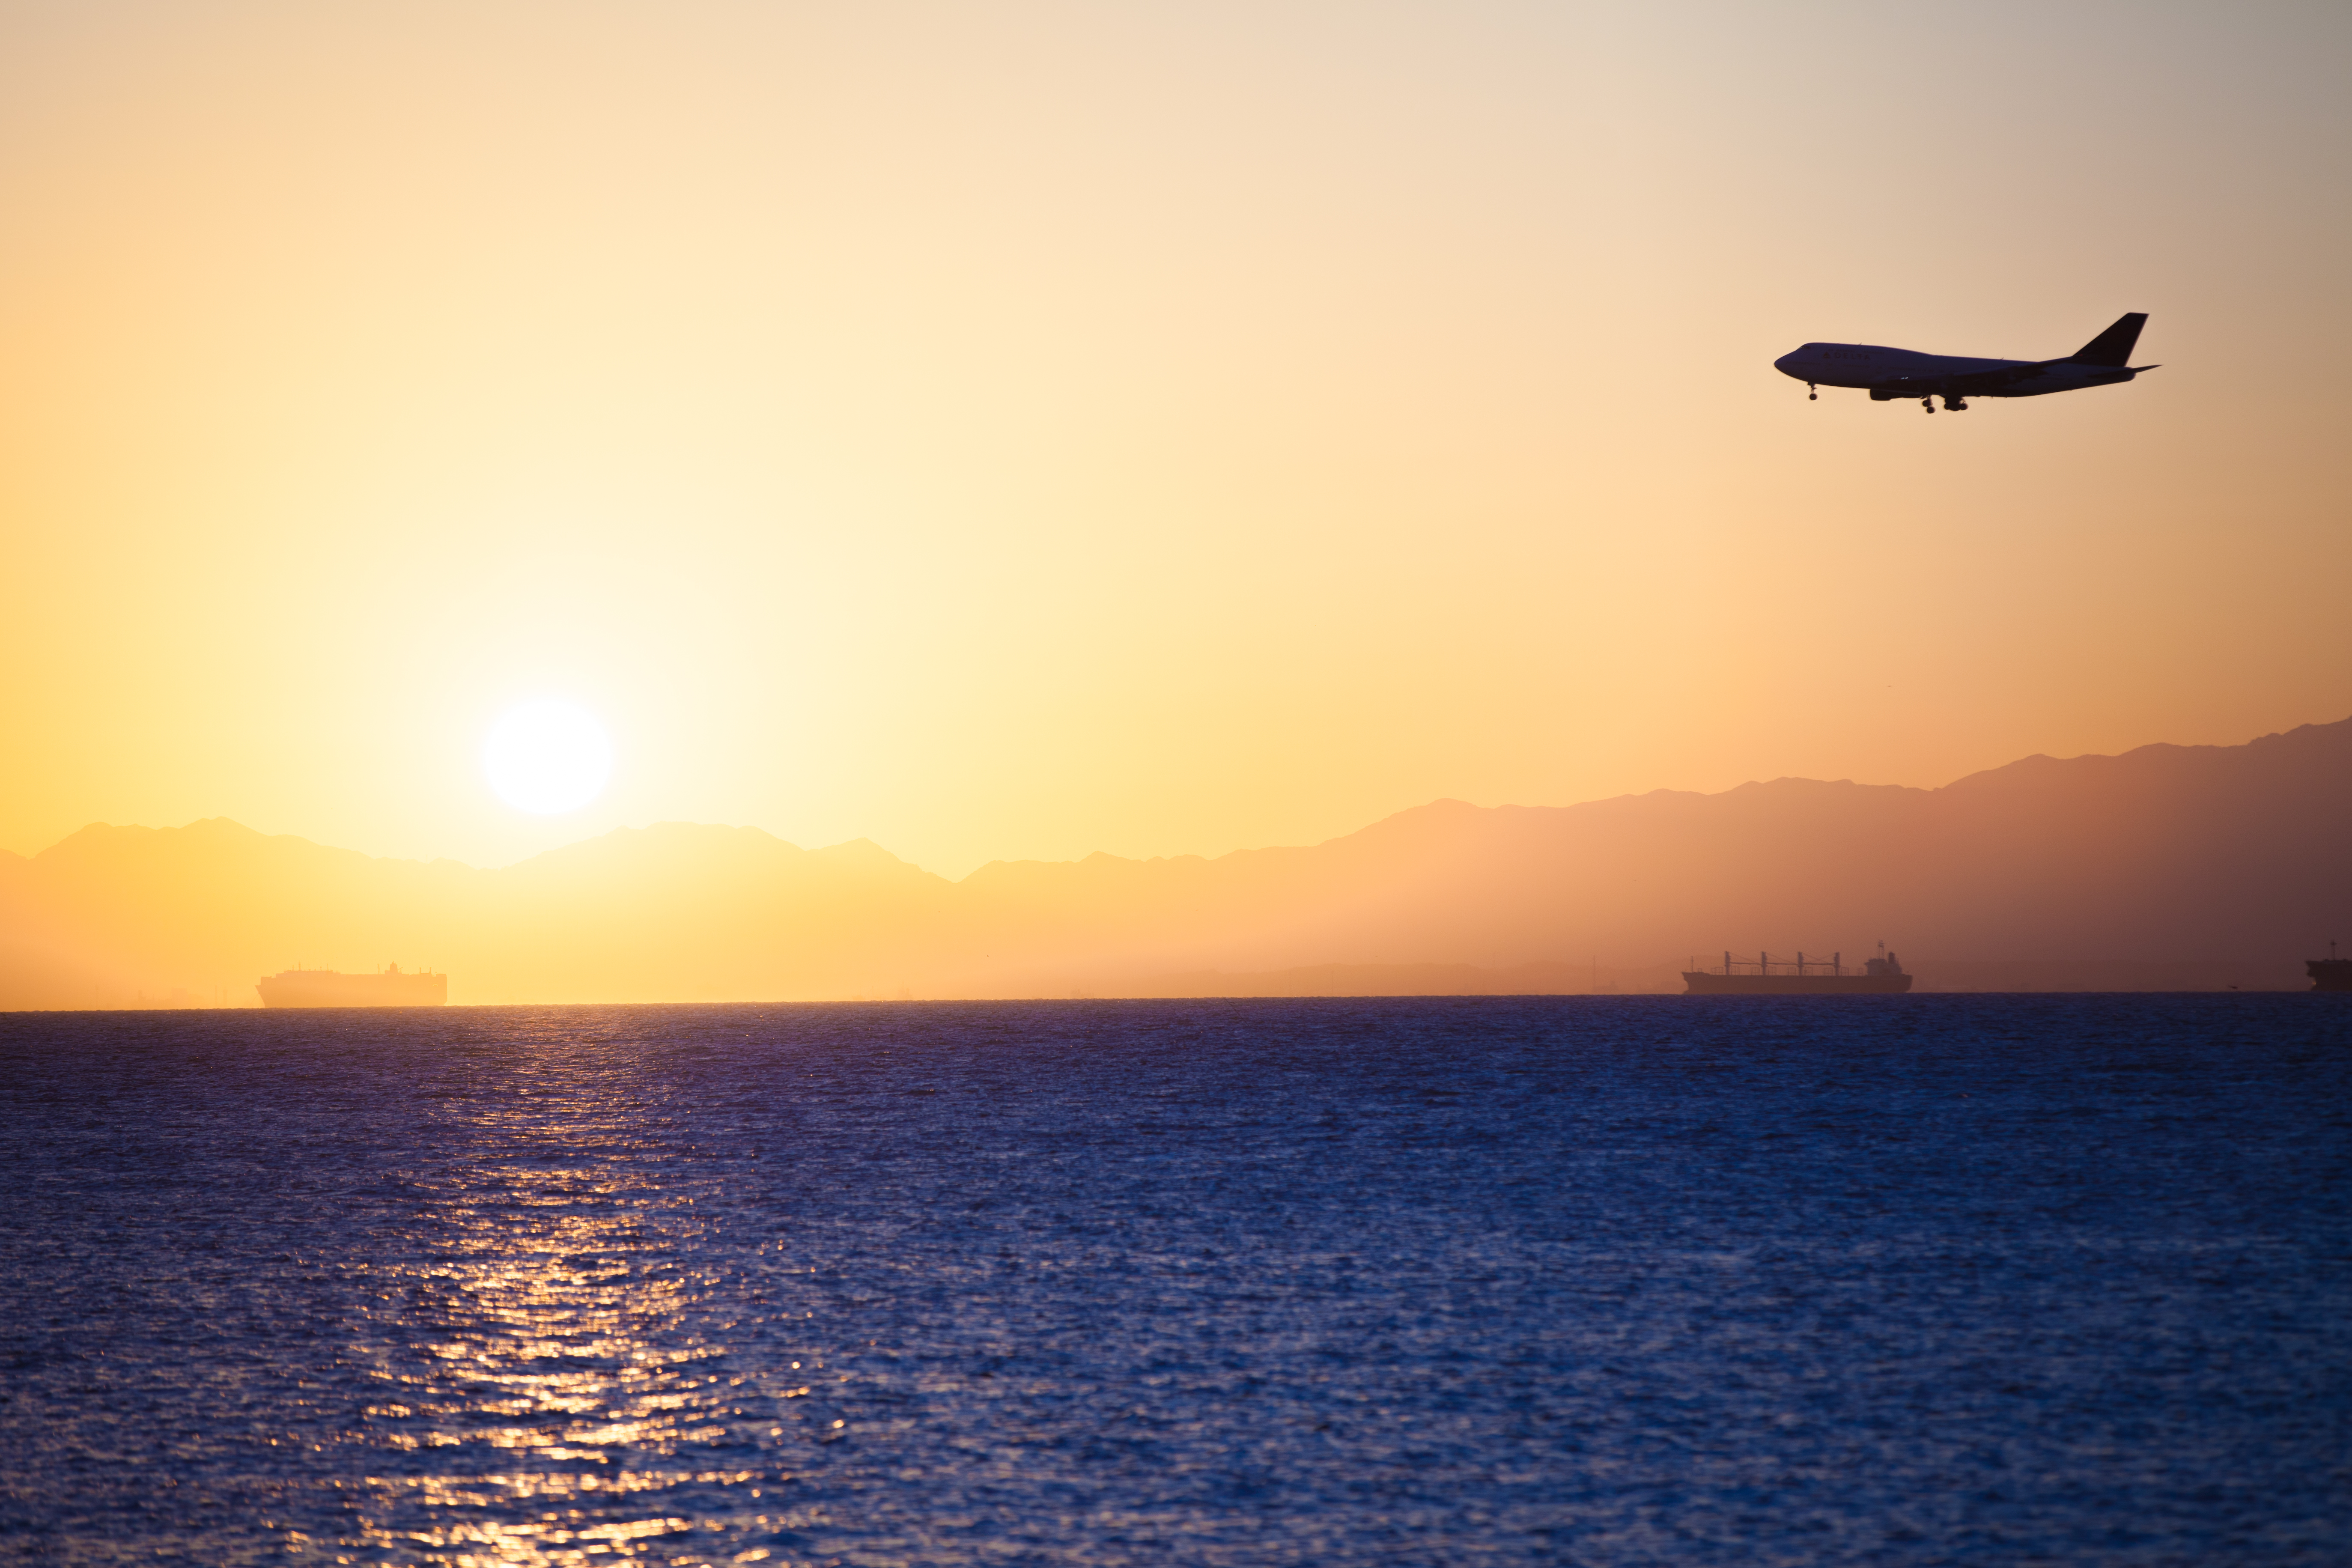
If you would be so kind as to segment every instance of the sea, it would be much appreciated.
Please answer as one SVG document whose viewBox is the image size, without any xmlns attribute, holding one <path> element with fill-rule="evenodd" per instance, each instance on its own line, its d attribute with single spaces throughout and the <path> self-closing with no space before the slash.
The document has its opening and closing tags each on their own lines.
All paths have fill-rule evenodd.
<svg viewBox="0 0 2352 1568">
<path fill-rule="evenodd" d="M 2352 995 L 2224 994 L 1610 997 L 542 1007 L 0 1015 L 0 1562 L 67 1564 L 2339 1564 L 2352 1561 Z"/>
</svg>

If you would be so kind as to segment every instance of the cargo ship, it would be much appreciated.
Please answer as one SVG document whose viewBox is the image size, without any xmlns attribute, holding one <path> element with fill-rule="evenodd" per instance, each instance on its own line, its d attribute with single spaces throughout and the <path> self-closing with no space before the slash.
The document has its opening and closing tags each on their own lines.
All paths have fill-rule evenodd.
<svg viewBox="0 0 2352 1568">
<path fill-rule="evenodd" d="M 2313 982 L 2312 990 L 2315 992 L 2336 992 L 2352 993 L 2352 960 L 2336 957 L 2336 942 L 2330 941 L 2330 956 L 2324 960 L 2306 960 L 2306 973 Z"/>
<path fill-rule="evenodd" d="M 257 988 L 265 1007 L 338 1007 L 439 1006 L 446 1004 L 447 979 L 446 974 L 401 971 L 396 963 L 374 973 L 344 973 L 330 970 L 292 969 L 257 981 Z"/>
<path fill-rule="evenodd" d="M 1720 972 L 1694 967 L 1683 973 L 1687 994 L 1871 994 L 1908 993 L 1914 978 L 1903 970 L 1895 954 L 1886 952 L 1882 942 L 1878 956 L 1866 960 L 1859 970 L 1846 970 L 1840 952 L 1826 960 L 1809 958 L 1801 951 L 1792 960 L 1773 960 L 1764 952 L 1752 961 L 1725 952 Z"/>
</svg>

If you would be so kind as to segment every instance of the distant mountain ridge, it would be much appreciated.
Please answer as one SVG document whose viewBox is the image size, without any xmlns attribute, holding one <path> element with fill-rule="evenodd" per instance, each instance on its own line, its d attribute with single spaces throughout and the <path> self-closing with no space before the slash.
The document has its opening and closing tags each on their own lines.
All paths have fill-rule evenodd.
<svg viewBox="0 0 2352 1568">
<path fill-rule="evenodd" d="M 833 997 L 1197 994 L 1340 986 L 1556 989 L 1662 984 L 1689 957 L 1736 950 L 1859 954 L 1882 937 L 1914 963 L 2003 973 L 2238 975 L 2247 984 L 2299 984 L 2300 959 L 2352 928 L 2352 719 L 2225 746 L 2151 745 L 2116 756 L 2032 757 L 1933 790 L 1784 778 L 1711 795 L 1664 791 L 1555 808 L 1426 804 L 1323 844 L 1166 859 L 995 862 L 951 883 L 863 840 L 809 851 L 753 828 L 677 824 L 623 829 L 499 869 L 380 859 L 214 819 L 170 829 L 91 826 L 32 858 L 0 854 L 0 1008 L 118 1005 L 141 994 L 249 1002 L 254 977 L 301 962 L 349 968 L 428 963 L 450 973 L 452 1001 L 738 1000 Z"/>
</svg>

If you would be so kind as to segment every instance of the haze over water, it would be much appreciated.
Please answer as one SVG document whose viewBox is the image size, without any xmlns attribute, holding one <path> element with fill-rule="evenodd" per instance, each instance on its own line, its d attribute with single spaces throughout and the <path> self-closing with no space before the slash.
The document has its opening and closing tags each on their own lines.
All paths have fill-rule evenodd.
<svg viewBox="0 0 2352 1568">
<path fill-rule="evenodd" d="M 14 1562 L 391 1563 L 2324 1563 L 2352 1556 L 2352 1352 L 2339 1331 L 2352 1304 L 2352 1009 L 2326 995 L 1700 1001 L 1670 998 L 464 1009 L 400 1013 L 0 1016 L 0 1541 Z"/>
</svg>

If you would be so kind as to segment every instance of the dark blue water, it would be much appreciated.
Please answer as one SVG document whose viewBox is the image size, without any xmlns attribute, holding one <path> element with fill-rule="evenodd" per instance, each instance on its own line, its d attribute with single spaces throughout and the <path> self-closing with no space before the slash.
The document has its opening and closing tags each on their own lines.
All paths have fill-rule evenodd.
<svg viewBox="0 0 2352 1568">
<path fill-rule="evenodd" d="M 2245 995 L 940 1005 L 0 1016 L 0 1558 L 58 1563 L 2338 1563 L 2352 1560 L 2352 998 Z"/>
</svg>

